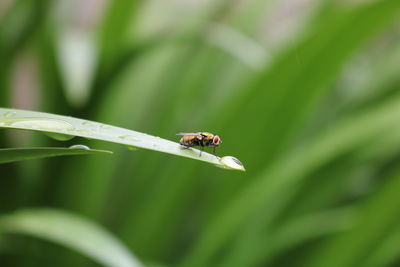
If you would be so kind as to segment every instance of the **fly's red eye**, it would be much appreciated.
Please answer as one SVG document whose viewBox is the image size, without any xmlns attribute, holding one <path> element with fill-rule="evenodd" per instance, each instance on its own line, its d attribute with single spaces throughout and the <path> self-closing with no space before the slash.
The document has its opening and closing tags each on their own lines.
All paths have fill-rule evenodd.
<svg viewBox="0 0 400 267">
<path fill-rule="evenodd" d="M 213 139 L 213 143 L 215 144 L 219 144 L 220 140 L 221 139 L 217 136 L 216 135 Z"/>
</svg>

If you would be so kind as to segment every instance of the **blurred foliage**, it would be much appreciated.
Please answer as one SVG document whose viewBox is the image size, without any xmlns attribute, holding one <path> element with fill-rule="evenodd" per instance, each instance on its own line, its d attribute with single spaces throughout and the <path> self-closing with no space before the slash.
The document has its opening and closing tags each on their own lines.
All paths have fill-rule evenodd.
<svg viewBox="0 0 400 267">
<path fill-rule="evenodd" d="M 27 207 L 49 207 L 87 218 L 112 232 L 146 266 L 399 266 L 400 220 L 396 208 L 399 203 L 400 129 L 398 122 L 400 115 L 400 2 L 396 0 L 364 1 L 341 0 L 227 1 L 131 1 L 83 1 L 10 0 L 0 2 L 0 106 L 42 111 L 93 120 L 135 130 L 173 140 L 177 132 L 207 131 L 221 135 L 223 143 L 217 155 L 236 155 L 246 166 L 247 173 L 229 172 L 190 160 L 144 150 L 130 151 L 124 147 L 94 141 L 78 140 L 86 145 L 114 151 L 114 155 L 107 157 L 86 156 L 60 157 L 0 165 L 0 211 L 3 216 Z M 88 261 L 87 250 L 74 247 L 75 251 L 47 243 L 46 230 L 42 229 L 35 239 L 12 234 L 2 235 L 0 241 L 0 266 L 92 266 L 101 260 Z M 69 146 L 77 141 L 66 141 L 66 145 L 40 135 L 2 130 L 0 134 L 0 148 Z M 72 227 L 64 229 L 70 235 L 78 235 Z"/>
</svg>

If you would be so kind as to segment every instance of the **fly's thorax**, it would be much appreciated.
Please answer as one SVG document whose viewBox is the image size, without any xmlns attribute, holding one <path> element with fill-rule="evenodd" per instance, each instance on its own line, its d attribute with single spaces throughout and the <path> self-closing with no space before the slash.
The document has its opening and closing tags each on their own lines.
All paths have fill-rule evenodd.
<svg viewBox="0 0 400 267">
<path fill-rule="evenodd" d="M 205 132 L 201 132 L 201 134 L 200 134 L 203 138 L 204 139 L 209 141 L 210 139 L 211 141 L 214 136 L 212 133 Z"/>
<path fill-rule="evenodd" d="M 212 142 L 214 135 L 210 133 L 206 132 L 202 132 L 201 134 L 203 138 L 202 137 L 203 141 L 203 144 L 206 146 L 211 146 L 212 144 Z"/>
</svg>

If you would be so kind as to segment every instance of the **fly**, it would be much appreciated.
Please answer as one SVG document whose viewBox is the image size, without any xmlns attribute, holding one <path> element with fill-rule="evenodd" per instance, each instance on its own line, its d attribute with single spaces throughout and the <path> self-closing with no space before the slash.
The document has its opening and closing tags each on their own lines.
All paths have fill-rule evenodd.
<svg viewBox="0 0 400 267">
<path fill-rule="evenodd" d="M 183 136 L 180 140 L 180 144 L 185 147 L 189 148 L 190 147 L 200 146 L 202 152 L 204 149 L 204 147 L 213 147 L 213 152 L 215 156 L 215 148 L 219 146 L 222 142 L 221 138 L 217 135 L 207 132 L 198 132 L 196 133 L 178 133 L 177 135 Z M 201 157 L 201 153 L 200 151 L 200 155 Z"/>
</svg>

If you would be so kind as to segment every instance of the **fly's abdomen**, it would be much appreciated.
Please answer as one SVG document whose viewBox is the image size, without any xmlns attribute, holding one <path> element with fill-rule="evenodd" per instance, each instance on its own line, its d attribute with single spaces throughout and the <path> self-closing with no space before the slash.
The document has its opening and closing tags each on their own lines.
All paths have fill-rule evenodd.
<svg viewBox="0 0 400 267">
<path fill-rule="evenodd" d="M 187 145 L 185 143 L 185 139 L 186 138 L 182 137 L 179 142 L 181 145 Z"/>
<path fill-rule="evenodd" d="M 180 140 L 180 144 L 186 146 L 194 146 L 196 145 L 194 141 L 196 141 L 194 140 L 196 139 L 191 136 L 183 136 Z"/>
</svg>

